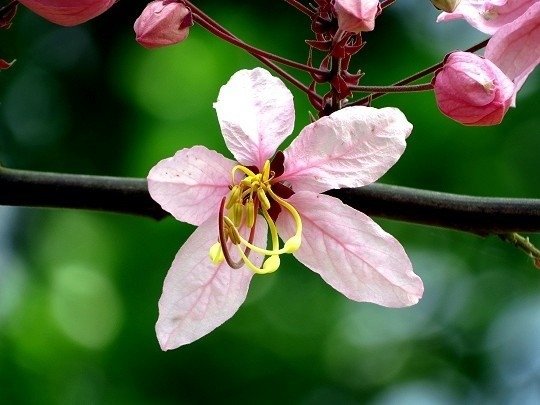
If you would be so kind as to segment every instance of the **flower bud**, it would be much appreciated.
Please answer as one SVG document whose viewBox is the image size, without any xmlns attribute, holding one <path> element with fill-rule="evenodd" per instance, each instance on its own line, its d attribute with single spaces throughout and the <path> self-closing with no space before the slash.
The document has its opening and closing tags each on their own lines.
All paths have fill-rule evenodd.
<svg viewBox="0 0 540 405">
<path fill-rule="evenodd" d="M 64 26 L 74 26 L 85 22 L 101 14 L 110 8 L 114 4 L 116 0 L 80 0 L 76 1 L 70 0 L 19 0 L 20 3 L 28 8 L 35 13 L 52 22 Z"/>
<path fill-rule="evenodd" d="M 191 12 L 183 3 L 169 0 L 159 0 L 150 2 L 135 22 L 134 27 L 137 42 L 147 48 L 156 48 L 170 45 L 178 43 L 184 40 L 188 35 L 189 29 L 193 24 Z"/>
<path fill-rule="evenodd" d="M 437 104 L 442 113 L 461 124 L 482 126 L 499 124 L 502 120 L 511 103 L 515 87 L 513 83 L 498 67 L 488 60 L 468 52 L 455 52 L 448 55 L 445 59 L 443 67 L 437 71 L 433 80 L 434 90 Z"/>
<path fill-rule="evenodd" d="M 15 61 L 8 62 L 5 60 L 0 58 L 0 70 L 5 70 L 12 66 L 12 65 Z"/>
<path fill-rule="evenodd" d="M 431 2 L 437 9 L 450 13 L 454 12 L 458 5 L 460 4 L 461 0 L 430 0 Z"/>
<path fill-rule="evenodd" d="M 341 30 L 356 33 L 364 31 L 371 31 L 374 29 L 375 19 L 379 10 L 379 0 L 335 0 L 335 4 L 334 6 L 338 21 L 338 25 Z"/>
</svg>

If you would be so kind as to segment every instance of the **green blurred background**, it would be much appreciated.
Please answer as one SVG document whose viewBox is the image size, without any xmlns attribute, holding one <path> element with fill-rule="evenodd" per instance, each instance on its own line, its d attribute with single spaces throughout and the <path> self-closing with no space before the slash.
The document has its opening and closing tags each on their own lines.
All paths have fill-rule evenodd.
<svg viewBox="0 0 540 405">
<path fill-rule="evenodd" d="M 247 301 L 233 319 L 203 339 L 171 352 L 161 353 L 153 331 L 163 279 L 174 256 L 193 228 L 169 218 L 162 221 L 104 213 L 0 207 L 0 402 L 31 404 L 168 404 L 178 403 L 421 404 L 483 403 L 540 404 L 540 275 L 525 255 L 494 237 L 482 238 L 451 231 L 389 221 L 377 221 L 403 243 L 426 287 L 424 299 L 415 307 L 397 310 L 350 302 L 322 282 L 320 278 L 292 260 L 285 260 L 277 274 L 255 278 Z M 141 177 L 158 161 L 185 147 L 202 144 L 226 153 L 212 105 L 221 87 L 236 70 L 258 66 L 256 60 L 194 26 L 187 41 L 175 47 L 150 51 L 135 44 L 132 24 L 146 3 L 141 1 L 121 1 L 104 15 L 78 28 L 55 27 L 21 7 L 11 30 L 0 32 L 0 57 L 19 59 L 10 70 L 0 72 L 0 160 L 4 166 L 31 170 Z M 502 125 L 491 128 L 466 128 L 440 115 L 431 94 L 395 95 L 376 100 L 375 106 L 399 106 L 415 127 L 405 154 L 382 182 L 466 194 L 540 198 L 538 159 L 540 148 L 538 105 L 538 73 L 532 76 L 518 97 L 518 108 L 510 110 Z M 377 30 L 365 36 L 368 43 L 355 62 L 366 74 L 364 84 L 388 84 L 440 60 L 447 51 L 470 46 L 483 37 L 461 22 L 438 26 L 429 3 L 402 0 L 377 20 Z M 250 43 L 303 62 L 308 52 L 303 40 L 311 37 L 307 19 L 283 2 L 215 1 L 196 2 L 212 16 Z M 309 106 L 303 94 L 293 89 L 297 114 L 296 133 L 308 122 Z"/>
</svg>

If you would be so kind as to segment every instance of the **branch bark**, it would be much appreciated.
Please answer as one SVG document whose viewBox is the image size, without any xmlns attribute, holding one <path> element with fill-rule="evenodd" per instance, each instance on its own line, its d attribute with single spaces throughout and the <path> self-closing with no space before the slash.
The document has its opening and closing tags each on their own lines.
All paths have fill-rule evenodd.
<svg viewBox="0 0 540 405">
<path fill-rule="evenodd" d="M 330 190 L 326 193 L 336 197 L 350 206 L 371 216 L 452 229 L 481 235 L 500 234 L 515 232 L 540 232 L 540 199 L 480 197 L 467 196 L 379 184 L 374 184 L 357 189 Z M 10 169 L 0 167 L 0 205 L 96 210 L 145 216 L 159 220 L 169 215 L 149 196 L 146 179 L 35 172 Z"/>
</svg>

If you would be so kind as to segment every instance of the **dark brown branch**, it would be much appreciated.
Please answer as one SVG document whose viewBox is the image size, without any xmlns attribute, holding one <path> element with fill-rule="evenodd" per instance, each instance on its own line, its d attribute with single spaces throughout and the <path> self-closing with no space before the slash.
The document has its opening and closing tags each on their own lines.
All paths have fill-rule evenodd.
<svg viewBox="0 0 540 405">
<path fill-rule="evenodd" d="M 479 197 L 467 196 L 379 184 L 374 184 L 363 188 L 353 189 L 330 190 L 327 194 L 335 196 L 352 207 L 372 216 L 463 231 L 481 235 L 510 233 L 511 232 L 540 232 L 540 199 L 530 199 Z M 159 219 L 168 216 L 148 195 L 146 179 L 124 178 L 34 172 L 0 168 L 0 205 L 64 208 L 96 210 L 138 215 Z"/>
</svg>

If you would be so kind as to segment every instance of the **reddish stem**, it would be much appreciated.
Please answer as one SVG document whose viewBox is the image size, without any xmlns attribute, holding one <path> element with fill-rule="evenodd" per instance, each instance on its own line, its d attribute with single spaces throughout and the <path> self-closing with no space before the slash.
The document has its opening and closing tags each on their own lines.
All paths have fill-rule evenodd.
<svg viewBox="0 0 540 405">
<path fill-rule="evenodd" d="M 240 47 L 262 62 L 283 78 L 303 91 L 311 97 L 320 100 L 320 96 L 314 92 L 293 76 L 271 61 L 266 57 L 253 53 L 246 49 L 244 47 L 232 42 L 231 40 L 238 41 L 244 45 L 248 45 L 244 43 L 237 37 L 214 20 L 193 4 L 189 0 L 185 0 L 186 4 L 191 8 L 195 18 L 201 26 L 220 38 L 235 45 Z M 210 26 L 212 30 L 209 29 Z"/>
<path fill-rule="evenodd" d="M 420 79 L 434 72 L 443 66 L 444 60 L 423 70 L 410 76 L 395 83 L 391 86 L 400 86 L 408 84 Z M 383 96 L 388 93 L 384 92 L 377 92 L 363 98 L 354 102 L 346 104 L 345 107 L 348 106 L 363 105 L 371 103 L 372 100 Z M 465 52 L 475 52 L 485 47 L 488 43 L 488 39 L 487 39 L 465 50 Z"/>
</svg>

